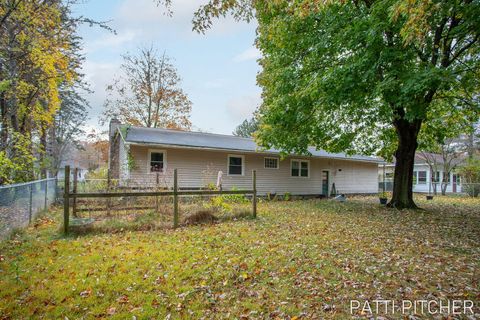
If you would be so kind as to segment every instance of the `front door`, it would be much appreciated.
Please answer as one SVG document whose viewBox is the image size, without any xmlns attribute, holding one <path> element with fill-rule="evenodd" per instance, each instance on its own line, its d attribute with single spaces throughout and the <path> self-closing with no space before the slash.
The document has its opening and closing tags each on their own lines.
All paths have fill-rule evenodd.
<svg viewBox="0 0 480 320">
<path fill-rule="evenodd" d="M 329 171 L 322 171 L 322 194 L 327 197 L 329 196 L 328 192 L 329 186 Z"/>
<path fill-rule="evenodd" d="M 457 192 L 457 176 L 458 175 L 454 174 L 452 176 L 452 192 L 455 193 Z"/>
</svg>

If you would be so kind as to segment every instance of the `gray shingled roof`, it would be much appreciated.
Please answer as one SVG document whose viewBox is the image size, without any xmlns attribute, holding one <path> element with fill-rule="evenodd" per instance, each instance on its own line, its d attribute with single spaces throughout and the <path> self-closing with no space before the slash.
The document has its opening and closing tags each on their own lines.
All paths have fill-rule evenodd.
<svg viewBox="0 0 480 320">
<path fill-rule="evenodd" d="M 431 161 L 435 160 L 436 166 L 440 166 L 444 164 L 443 158 L 441 154 L 429 153 L 418 151 L 417 151 L 415 155 L 414 164 L 417 165 L 428 165 L 427 159 Z M 459 165 L 465 162 L 467 158 L 467 154 L 461 154 L 456 157 L 457 158 L 451 159 L 452 157 L 453 156 L 449 156 L 452 165 Z M 387 166 L 394 166 L 396 161 L 395 157 L 393 157 L 393 161 L 391 162 L 386 163 Z"/>
<path fill-rule="evenodd" d="M 126 142 L 139 144 L 152 145 L 175 146 L 180 146 L 194 148 L 200 148 L 231 151 L 246 152 L 255 152 L 273 154 L 278 154 L 281 152 L 275 149 L 261 150 L 253 139 L 239 137 L 235 136 L 197 132 L 192 132 L 164 129 L 157 128 L 129 127 L 125 139 Z M 357 155 L 348 156 L 343 153 L 329 153 L 323 150 L 317 150 L 314 148 L 309 148 L 309 152 L 315 157 L 342 159 L 371 162 L 384 162 L 380 158 Z"/>
</svg>

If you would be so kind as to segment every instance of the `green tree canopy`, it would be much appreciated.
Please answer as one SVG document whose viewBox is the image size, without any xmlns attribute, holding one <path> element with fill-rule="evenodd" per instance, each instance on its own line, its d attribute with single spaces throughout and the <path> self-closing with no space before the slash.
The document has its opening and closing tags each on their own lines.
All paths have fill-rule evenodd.
<svg viewBox="0 0 480 320">
<path fill-rule="evenodd" d="M 435 123 L 439 115 L 450 114 L 454 117 L 478 117 L 478 106 L 463 102 L 478 93 L 480 17 L 480 4 L 475 1 L 434 1 L 430 2 L 395 0 L 361 1 L 255 1 L 255 7 L 259 25 L 257 43 L 263 54 L 261 61 L 262 71 L 257 79 L 263 90 L 263 104 L 260 109 L 262 123 L 258 138 L 264 147 L 276 147 L 288 152 L 305 153 L 309 145 L 335 152 L 340 151 L 367 153 L 396 154 L 396 165 L 392 206 L 401 207 L 415 207 L 412 198 L 413 161 L 420 129 L 434 123 L 437 130 L 448 130 L 448 126 Z"/>
<path fill-rule="evenodd" d="M 415 208 L 412 191 L 414 159 L 419 136 L 435 132 L 433 139 L 451 134 L 448 121 L 436 121 L 445 118 L 478 122 L 480 110 L 478 105 L 480 60 L 480 2 L 470 0 L 366 0 L 348 1 L 284 0 L 268 1 L 246 0 L 211 0 L 195 13 L 194 29 L 202 33 L 211 25 L 212 19 L 232 13 L 235 18 L 249 20 L 253 11 L 258 21 L 257 44 L 264 56 L 260 61 L 263 69 L 257 79 L 263 90 L 263 104 L 259 112 L 262 124 L 256 138 L 265 147 L 276 147 L 287 152 L 306 153 L 309 145 L 332 151 L 340 151 L 370 153 L 375 152 L 396 158 L 393 195 L 390 206 Z M 156 1 L 168 5 L 169 1 Z"/>
<path fill-rule="evenodd" d="M 252 119 L 245 119 L 241 124 L 237 126 L 233 132 L 233 135 L 243 137 L 249 138 L 253 137 L 253 134 L 257 131 L 259 126 L 258 121 L 255 117 L 250 118 Z"/>
</svg>

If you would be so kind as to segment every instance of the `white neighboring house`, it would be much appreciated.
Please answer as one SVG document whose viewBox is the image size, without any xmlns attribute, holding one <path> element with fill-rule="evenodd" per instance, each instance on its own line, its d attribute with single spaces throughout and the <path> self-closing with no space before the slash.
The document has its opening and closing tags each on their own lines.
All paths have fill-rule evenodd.
<svg viewBox="0 0 480 320">
<path fill-rule="evenodd" d="M 114 119 L 110 124 L 109 170 L 112 178 L 120 180 L 120 184 L 146 187 L 155 184 L 171 189 L 173 182 L 173 169 L 178 169 L 179 188 L 190 189 L 204 188 L 208 185 L 215 185 L 220 171 L 223 175 L 222 186 L 227 190 L 232 188 L 247 189 L 252 188 L 252 171 L 257 170 L 257 190 L 260 195 L 271 193 L 282 195 L 286 193 L 293 195 L 326 196 L 331 194 L 334 186 L 337 193 L 378 193 L 378 165 L 384 161 L 378 158 L 363 156 L 348 156 L 342 153 L 334 154 L 310 148 L 311 156 L 291 155 L 282 159 L 278 150 L 261 150 L 252 139 L 226 135 L 142 127 L 124 126 Z"/>
<path fill-rule="evenodd" d="M 88 168 L 85 167 L 80 164 L 79 161 L 69 160 L 65 160 L 67 161 L 62 161 L 59 169 L 57 177 L 60 180 L 64 180 L 65 166 L 70 166 L 70 178 L 73 182 L 72 178 L 73 180 L 74 169 L 77 168 L 78 175 L 77 178 L 78 181 L 83 181 L 85 180 L 85 176 L 88 172 Z"/>
<path fill-rule="evenodd" d="M 441 193 L 441 185 L 444 177 L 443 164 L 443 160 L 441 154 L 429 154 L 430 158 L 435 158 L 436 168 L 435 173 L 433 173 L 429 165 L 421 153 L 417 153 L 415 157 L 413 184 L 413 192 L 424 193 L 434 193 L 436 187 L 437 193 Z M 460 175 L 455 172 L 455 170 L 451 171 L 447 180 L 448 182 L 446 190 L 447 193 L 463 193 L 462 188 Z M 385 183 L 387 191 L 391 191 L 393 186 L 394 166 L 395 168 L 395 163 L 385 164 Z M 379 173 L 380 189 L 382 189 L 383 174 L 383 165 L 379 165 Z M 453 160 L 456 165 L 460 164 L 463 160 L 463 158 L 459 158 Z"/>
</svg>

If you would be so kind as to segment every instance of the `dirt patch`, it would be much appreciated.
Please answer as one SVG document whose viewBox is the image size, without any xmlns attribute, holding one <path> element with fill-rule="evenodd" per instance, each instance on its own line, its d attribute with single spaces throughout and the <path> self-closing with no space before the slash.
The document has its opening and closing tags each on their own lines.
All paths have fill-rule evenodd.
<svg viewBox="0 0 480 320">
<path fill-rule="evenodd" d="M 201 210 L 203 211 L 198 211 L 195 213 L 187 217 L 184 221 L 184 225 L 193 225 L 206 224 L 210 224 L 214 223 L 219 220 L 218 219 L 211 211 L 205 210 Z"/>
</svg>

